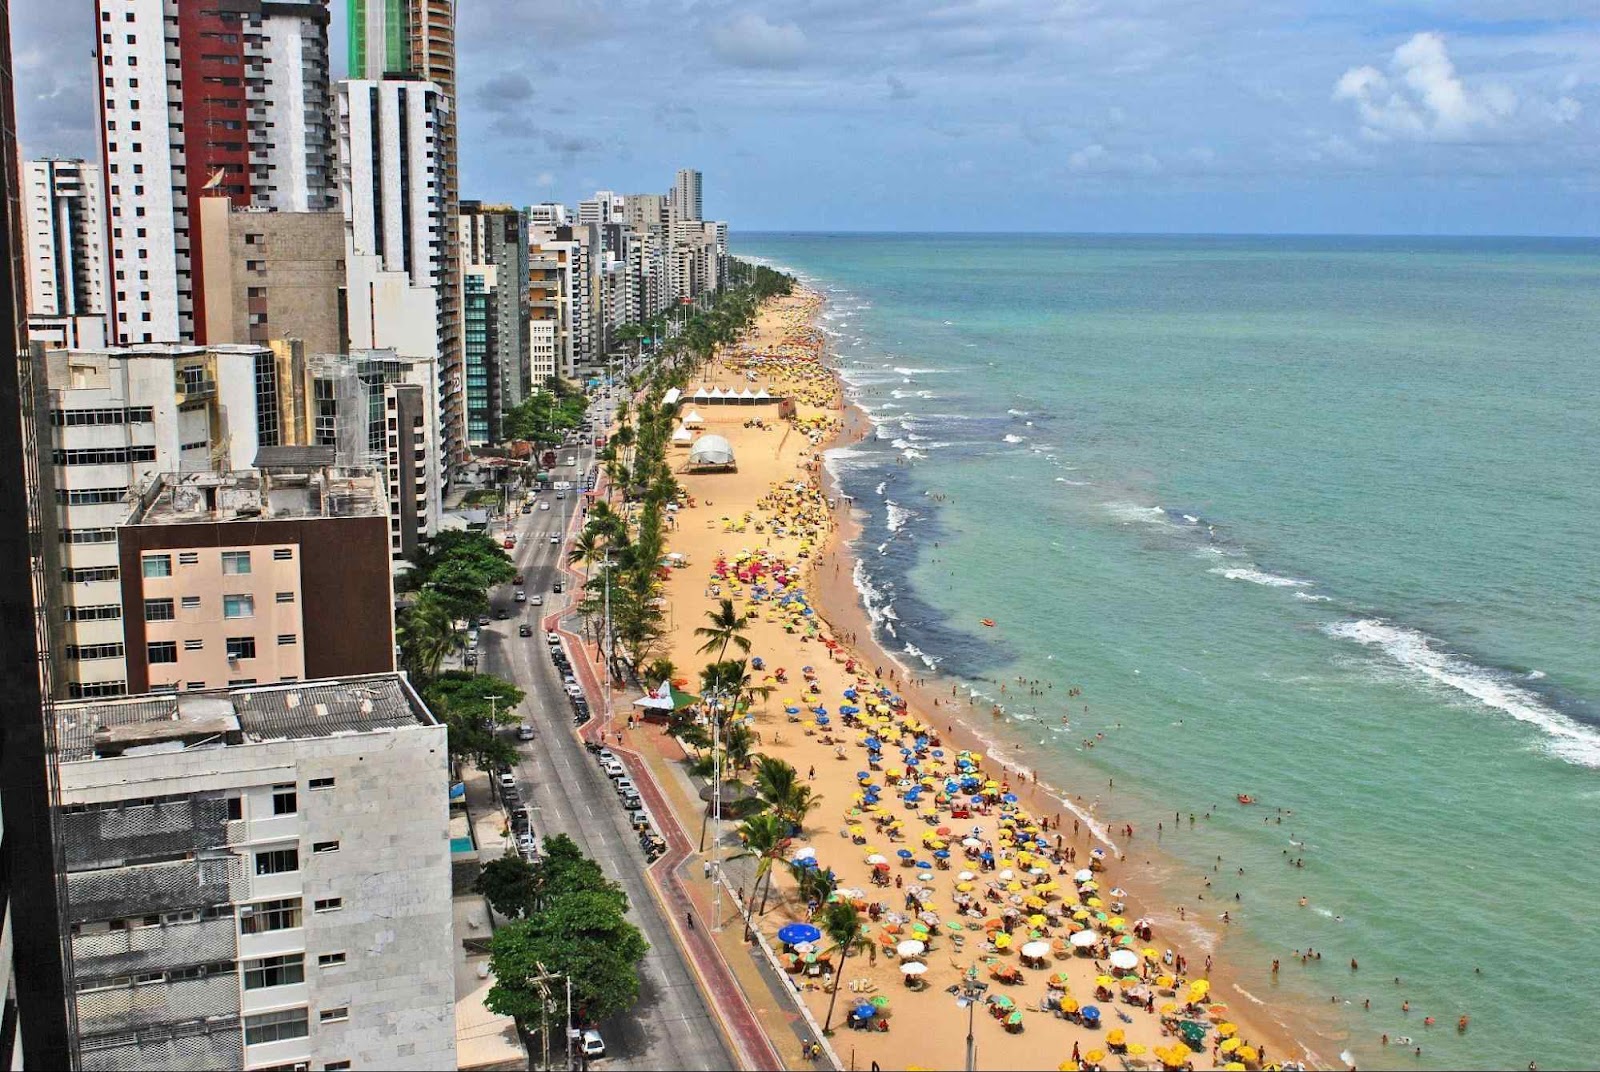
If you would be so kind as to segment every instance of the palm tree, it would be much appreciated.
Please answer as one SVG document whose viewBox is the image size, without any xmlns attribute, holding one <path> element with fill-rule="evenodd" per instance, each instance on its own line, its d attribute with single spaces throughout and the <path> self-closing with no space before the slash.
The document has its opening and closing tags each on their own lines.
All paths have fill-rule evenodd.
<svg viewBox="0 0 1600 1072">
<path fill-rule="evenodd" d="M 762 755 L 758 757 L 754 778 L 754 786 L 758 795 L 769 807 L 774 809 L 787 798 L 798 783 L 798 770 L 785 760 Z"/>
<path fill-rule="evenodd" d="M 796 784 L 785 797 L 773 807 L 774 814 L 793 825 L 796 831 L 801 830 L 810 813 L 820 806 L 822 798 L 808 784 Z"/>
<path fill-rule="evenodd" d="M 722 661 L 730 642 L 742 652 L 749 652 L 751 645 L 750 640 L 742 634 L 747 626 L 748 615 L 735 611 L 731 598 L 723 597 L 720 602 L 720 609 L 706 612 L 710 625 L 695 628 L 695 635 L 707 638 L 706 642 L 697 650 L 704 654 L 718 648 L 718 662 Z"/>
<path fill-rule="evenodd" d="M 737 772 L 747 767 L 753 751 L 754 736 L 749 729 L 742 724 L 736 723 L 723 732 L 723 749 L 724 765 Z"/>
<path fill-rule="evenodd" d="M 401 615 L 399 633 L 403 664 L 415 676 L 422 679 L 437 677 L 445 657 L 456 648 L 459 642 L 453 616 L 444 603 L 431 593 L 425 592 Z"/>
<path fill-rule="evenodd" d="M 837 995 L 839 982 L 845 971 L 844 963 L 851 951 L 862 942 L 860 916 L 853 903 L 846 901 L 835 901 L 829 903 L 824 910 L 821 929 L 841 951 L 841 962 L 834 974 L 831 997 L 823 1027 L 823 1034 L 828 1036 Z"/>
<path fill-rule="evenodd" d="M 592 525 L 588 525 L 574 538 L 569 550 L 568 559 L 571 564 L 585 564 L 586 576 L 588 565 L 603 555 L 603 545 L 601 537 Z"/>
<path fill-rule="evenodd" d="M 747 818 L 739 828 L 738 832 L 745 849 L 737 857 L 754 857 L 757 861 L 755 881 L 751 889 L 752 899 L 765 877 L 766 885 L 757 914 L 764 914 L 771 885 L 774 865 L 787 860 L 791 842 L 785 824 L 775 816 L 763 814 Z"/>
</svg>

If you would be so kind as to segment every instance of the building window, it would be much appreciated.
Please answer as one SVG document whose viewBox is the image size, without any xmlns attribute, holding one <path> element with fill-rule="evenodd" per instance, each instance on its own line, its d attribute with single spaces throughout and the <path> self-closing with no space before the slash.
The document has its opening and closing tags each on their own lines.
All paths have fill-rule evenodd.
<svg viewBox="0 0 1600 1072">
<path fill-rule="evenodd" d="M 143 557 L 143 577 L 148 578 L 170 577 L 172 573 L 172 555 L 162 555 L 149 555 Z"/>
<path fill-rule="evenodd" d="M 318 899 L 314 901 L 314 911 L 318 913 L 325 913 L 343 910 L 343 902 L 342 897 L 330 897 Z"/>
<path fill-rule="evenodd" d="M 339 951 L 325 954 L 318 955 L 318 964 L 319 968 L 323 968 L 341 965 L 347 963 L 347 954 L 343 951 Z"/>
<path fill-rule="evenodd" d="M 243 575 L 251 573 L 251 556 L 249 551 L 225 551 L 221 553 L 222 571 L 224 575 Z"/>
<path fill-rule="evenodd" d="M 252 595 L 235 594 L 237 595 L 224 595 L 223 600 L 224 618 L 233 619 L 254 617 L 254 601 Z"/>
<path fill-rule="evenodd" d="M 175 619 L 175 604 L 172 598 L 144 600 L 144 617 L 147 622 L 160 621 L 170 621 Z"/>
<path fill-rule="evenodd" d="M 304 982 L 304 953 L 293 953 L 284 955 L 243 961 L 244 990 L 256 990 L 295 984 Z"/>
<path fill-rule="evenodd" d="M 291 783 L 274 785 L 272 791 L 273 813 L 276 816 L 295 814 L 297 810 L 297 794 L 295 785 Z"/>
<path fill-rule="evenodd" d="M 284 561 L 293 559 L 293 548 L 278 548 L 273 551 L 273 560 Z"/>
<path fill-rule="evenodd" d="M 162 641 L 147 643 L 147 663 L 152 664 L 172 664 L 178 661 L 177 643 L 173 641 Z"/>
<path fill-rule="evenodd" d="M 232 661 L 256 658 L 256 646 L 254 637 L 238 637 L 234 638 L 227 638 L 226 643 L 227 658 Z"/>
<path fill-rule="evenodd" d="M 245 1045 L 255 1045 L 307 1037 L 309 1033 L 308 1012 L 306 1008 L 295 1009 L 249 1016 L 245 1017 L 244 1024 Z"/>
<path fill-rule="evenodd" d="M 241 907 L 240 918 L 241 934 L 257 934 L 302 927 L 302 902 L 299 897 L 267 901 Z"/>
<path fill-rule="evenodd" d="M 189 681 L 186 686 L 187 690 L 192 691 L 203 691 L 206 687 L 206 683 L 203 681 Z"/>
<path fill-rule="evenodd" d="M 298 848 L 290 848 L 260 851 L 255 854 L 256 875 L 261 876 L 299 871 L 299 857 Z"/>
<path fill-rule="evenodd" d="M 277 643 L 281 646 L 291 646 L 297 644 L 297 634 L 280 634 L 277 638 Z"/>
<path fill-rule="evenodd" d="M 229 679 L 227 684 L 229 688 L 252 686 L 258 683 L 256 678 L 238 678 L 236 679 Z"/>
<path fill-rule="evenodd" d="M 350 1060 L 328 1061 L 323 1067 L 328 1072 L 346 1072 L 353 1067 Z"/>
<path fill-rule="evenodd" d="M 194 639 L 186 639 L 184 642 L 184 650 L 189 651 L 198 651 L 203 650 L 204 638 L 198 638 Z"/>
<path fill-rule="evenodd" d="M 340 850 L 340 842 L 336 840 L 331 841 L 319 842 L 313 843 L 313 852 L 318 855 L 335 853 Z"/>
<path fill-rule="evenodd" d="M 180 565 L 198 565 L 198 552 L 180 552 L 178 561 Z"/>
<path fill-rule="evenodd" d="M 280 604 L 291 604 L 295 602 L 295 593 L 290 591 L 276 593 L 276 602 Z"/>
<path fill-rule="evenodd" d="M 337 1007 L 328 1009 L 320 1010 L 319 1017 L 321 1023 L 330 1023 L 347 1021 L 349 1018 L 349 1011 L 348 1007 Z"/>
<path fill-rule="evenodd" d="M 122 643 L 107 643 L 91 645 L 68 645 L 66 651 L 68 658 L 75 660 L 91 660 L 117 658 L 123 658 L 124 650 Z"/>
<path fill-rule="evenodd" d="M 197 596 L 182 596 L 181 601 L 182 609 L 189 610 L 199 610 L 201 606 L 201 597 Z"/>
<path fill-rule="evenodd" d="M 334 788 L 336 781 L 334 777 L 322 777 L 309 779 L 308 788 L 313 791 L 330 789 Z"/>
</svg>

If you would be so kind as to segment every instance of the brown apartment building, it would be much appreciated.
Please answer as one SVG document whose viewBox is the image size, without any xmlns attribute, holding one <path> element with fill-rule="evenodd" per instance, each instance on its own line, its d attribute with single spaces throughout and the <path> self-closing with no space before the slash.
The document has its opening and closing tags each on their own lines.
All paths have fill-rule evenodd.
<svg viewBox="0 0 1600 1072">
<path fill-rule="evenodd" d="M 388 509 L 382 481 L 374 469 L 335 467 L 332 447 L 262 448 L 253 471 L 184 473 L 158 476 L 118 534 L 128 692 L 187 691 L 389 672 L 395 667 Z"/>
</svg>

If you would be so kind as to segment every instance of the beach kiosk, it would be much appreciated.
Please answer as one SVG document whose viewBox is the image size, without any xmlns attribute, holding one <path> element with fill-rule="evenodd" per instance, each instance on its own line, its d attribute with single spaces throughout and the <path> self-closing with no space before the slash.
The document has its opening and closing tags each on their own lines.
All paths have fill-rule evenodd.
<svg viewBox="0 0 1600 1072">
<path fill-rule="evenodd" d="M 736 468 L 734 453 L 729 443 L 724 437 L 712 434 L 705 434 L 695 440 L 690 449 L 689 468 L 697 470 L 732 470 Z"/>
<path fill-rule="evenodd" d="M 686 427 L 680 427 L 672 434 L 671 441 L 674 447 L 681 448 L 688 448 L 691 444 L 694 438 L 693 433 Z"/>
</svg>

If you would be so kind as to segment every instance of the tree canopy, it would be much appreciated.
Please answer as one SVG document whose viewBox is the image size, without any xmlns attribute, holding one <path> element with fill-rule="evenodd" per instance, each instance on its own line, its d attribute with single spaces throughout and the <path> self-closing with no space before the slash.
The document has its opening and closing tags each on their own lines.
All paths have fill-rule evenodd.
<svg viewBox="0 0 1600 1072">
<path fill-rule="evenodd" d="M 482 769 L 515 762 L 517 757 L 514 746 L 495 732 L 497 728 L 519 722 L 521 717 L 517 709 L 524 696 L 523 690 L 508 682 L 490 675 L 448 670 L 422 683 L 420 691 L 423 699 L 448 730 L 448 747 L 452 756 L 471 760 Z"/>
</svg>

